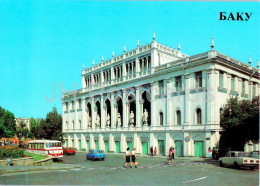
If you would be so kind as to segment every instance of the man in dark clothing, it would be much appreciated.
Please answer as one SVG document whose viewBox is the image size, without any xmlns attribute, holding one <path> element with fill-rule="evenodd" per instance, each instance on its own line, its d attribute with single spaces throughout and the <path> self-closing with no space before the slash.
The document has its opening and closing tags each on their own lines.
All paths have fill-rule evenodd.
<svg viewBox="0 0 260 186">
<path fill-rule="evenodd" d="M 153 146 L 151 146 L 150 151 L 152 157 L 153 155 Z"/>
<path fill-rule="evenodd" d="M 213 146 L 212 153 L 212 158 L 214 161 L 216 157 L 214 156 L 216 156 L 216 152 L 214 147 Z"/>
</svg>

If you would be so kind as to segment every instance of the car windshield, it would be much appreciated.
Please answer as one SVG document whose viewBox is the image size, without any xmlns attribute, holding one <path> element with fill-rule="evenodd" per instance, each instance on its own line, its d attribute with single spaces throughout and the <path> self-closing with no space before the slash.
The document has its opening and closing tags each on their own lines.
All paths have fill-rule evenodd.
<svg viewBox="0 0 260 186">
<path fill-rule="evenodd" d="M 238 157 L 251 157 L 250 153 L 242 152 L 240 153 L 238 153 Z"/>
<path fill-rule="evenodd" d="M 252 155 L 259 155 L 259 152 L 252 152 Z"/>
</svg>

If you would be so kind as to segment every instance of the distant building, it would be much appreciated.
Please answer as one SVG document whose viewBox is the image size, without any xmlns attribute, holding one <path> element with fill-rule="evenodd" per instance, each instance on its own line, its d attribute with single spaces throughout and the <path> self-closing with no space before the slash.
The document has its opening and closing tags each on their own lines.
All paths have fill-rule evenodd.
<svg viewBox="0 0 260 186">
<path fill-rule="evenodd" d="M 63 93 L 62 99 L 63 117 L 63 124 L 62 128 L 66 146 L 72 146 L 78 149 L 100 149 L 106 152 L 125 152 L 127 147 L 136 147 L 137 153 L 148 154 L 151 146 L 157 147 L 159 154 L 166 155 L 170 146 L 175 146 L 177 156 L 206 156 L 208 148 L 217 146 L 222 128 L 220 126 L 220 114 L 223 105 L 231 95 L 237 96 L 241 99 L 251 99 L 259 95 L 259 69 L 252 66 L 250 57 L 247 64 L 232 58 L 219 52 L 214 49 L 214 40 L 212 39 L 210 50 L 196 55 L 190 56 L 182 53 L 179 45 L 177 50 L 157 42 L 154 35 L 153 41 L 143 46 L 139 46 L 139 40 L 136 48 L 128 52 L 124 47 L 124 53 L 118 56 L 114 56 L 114 51 L 111 59 L 104 61 L 103 56 L 101 63 L 85 69 L 84 64 L 82 71 L 82 89 Z"/>
<path fill-rule="evenodd" d="M 30 129 L 30 118 L 15 118 L 16 125 L 16 129 L 18 129 L 20 125 L 21 122 L 23 121 L 28 129 L 29 131 Z"/>
</svg>

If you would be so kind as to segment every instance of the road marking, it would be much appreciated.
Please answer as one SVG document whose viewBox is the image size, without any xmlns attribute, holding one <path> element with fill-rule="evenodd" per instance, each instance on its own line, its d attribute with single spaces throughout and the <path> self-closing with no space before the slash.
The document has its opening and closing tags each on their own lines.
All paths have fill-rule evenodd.
<svg viewBox="0 0 260 186">
<path fill-rule="evenodd" d="M 207 176 L 199 178 L 196 179 L 183 182 L 182 181 L 183 184 L 186 183 L 197 181 L 204 179 L 208 178 L 207 177 Z"/>
</svg>

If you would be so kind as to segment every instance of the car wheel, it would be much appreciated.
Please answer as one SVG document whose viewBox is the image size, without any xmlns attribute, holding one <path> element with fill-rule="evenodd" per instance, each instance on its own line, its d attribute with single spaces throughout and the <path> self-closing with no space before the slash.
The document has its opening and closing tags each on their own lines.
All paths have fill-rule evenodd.
<svg viewBox="0 0 260 186">
<path fill-rule="evenodd" d="M 92 157 L 92 161 L 95 161 L 94 157 L 93 159 Z"/>
<path fill-rule="evenodd" d="M 254 170 L 255 168 L 255 166 L 250 166 L 250 170 Z"/>
<path fill-rule="evenodd" d="M 223 167 L 224 165 L 222 161 L 219 162 L 220 167 Z"/>
<path fill-rule="evenodd" d="M 103 160 L 104 160 L 104 158 L 100 159 Z"/>
<path fill-rule="evenodd" d="M 234 167 L 235 169 L 239 169 L 239 166 L 237 162 L 234 162 Z"/>
</svg>

